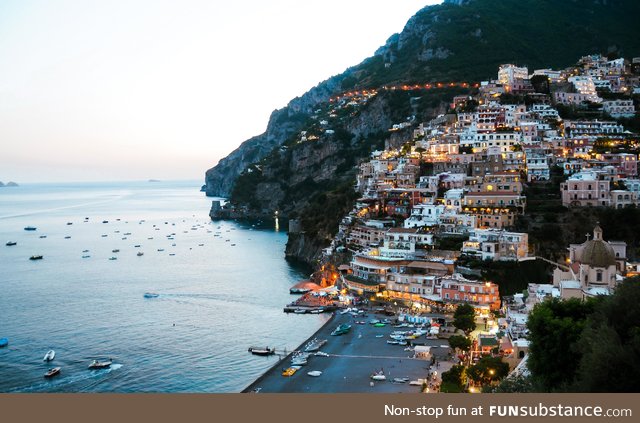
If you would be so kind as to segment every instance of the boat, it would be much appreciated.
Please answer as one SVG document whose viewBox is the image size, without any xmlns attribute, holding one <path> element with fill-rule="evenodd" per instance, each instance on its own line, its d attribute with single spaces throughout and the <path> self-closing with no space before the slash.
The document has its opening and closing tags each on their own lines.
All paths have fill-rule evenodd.
<svg viewBox="0 0 640 423">
<path fill-rule="evenodd" d="M 107 234 L 102 234 L 101 237 L 106 237 L 109 235 Z"/>
<path fill-rule="evenodd" d="M 259 347 L 250 347 L 247 351 L 255 355 L 266 356 L 275 354 L 275 348 L 263 347 L 265 348 Z"/>
<path fill-rule="evenodd" d="M 307 313 L 307 310 L 305 309 L 301 309 L 299 308 L 294 310 L 294 313 L 299 314 L 303 314 Z"/>
<path fill-rule="evenodd" d="M 111 251 L 113 252 L 111 253 L 117 253 L 121 250 L 117 249 L 115 249 Z"/>
<path fill-rule="evenodd" d="M 331 334 L 331 335 L 336 336 L 342 335 L 348 333 L 351 329 L 351 325 L 345 324 L 340 324 Z"/>
<path fill-rule="evenodd" d="M 407 377 L 403 378 L 395 378 L 391 381 L 394 383 L 400 384 L 401 383 L 407 383 L 409 380 L 409 378 L 405 378 Z"/>
<path fill-rule="evenodd" d="M 324 339 L 320 340 L 316 338 L 317 339 L 314 339 L 306 346 L 305 351 L 310 352 L 318 351 L 323 345 L 327 343 L 327 340 Z"/>
<path fill-rule="evenodd" d="M 42 235 L 38 237 L 42 239 L 47 238 L 47 236 L 46 235 Z"/>
<path fill-rule="evenodd" d="M 89 255 L 83 255 L 82 258 L 84 259 L 92 257 Z"/>
<path fill-rule="evenodd" d="M 110 367 L 112 363 L 112 362 L 111 358 L 107 361 L 103 361 L 93 360 L 89 366 L 87 367 L 90 369 L 101 369 Z"/>
<path fill-rule="evenodd" d="M 329 355 L 329 354 L 322 351 L 318 351 L 314 354 L 315 356 L 328 357 Z"/>
<path fill-rule="evenodd" d="M 159 252 L 161 252 L 165 250 L 161 248 L 156 250 Z"/>
<path fill-rule="evenodd" d="M 7 346 L 9 342 L 8 338 L 4 337 L 6 338 L 0 338 L 0 348 L 5 347 Z"/>
<path fill-rule="evenodd" d="M 322 309 L 314 309 L 309 312 L 313 314 L 318 314 L 323 313 L 324 310 Z"/>
<path fill-rule="evenodd" d="M 88 253 L 89 251 L 90 250 L 86 249 L 81 252 L 85 253 Z"/>
<path fill-rule="evenodd" d="M 104 224 L 108 223 L 108 220 L 103 220 L 102 223 Z"/>
<path fill-rule="evenodd" d="M 311 289 L 305 288 L 290 288 L 290 294 L 303 294 L 307 293 L 311 291 Z"/>
<path fill-rule="evenodd" d="M 145 254 L 143 252 L 139 252 L 138 251 L 137 256 L 142 256 Z"/>
<path fill-rule="evenodd" d="M 73 225 L 73 222 L 68 222 L 65 224 L 69 225 Z"/>
<path fill-rule="evenodd" d="M 49 350 L 45 355 L 43 361 L 51 361 L 55 358 L 55 354 L 56 354 L 54 350 Z"/>
<path fill-rule="evenodd" d="M 34 231 L 38 228 L 32 226 L 28 226 L 23 229 L 26 231 Z"/>
<path fill-rule="evenodd" d="M 17 242 L 13 241 L 10 241 L 6 243 L 6 246 L 13 246 L 17 245 Z"/>
<path fill-rule="evenodd" d="M 386 379 L 386 375 L 385 377 L 384 373 L 382 369 L 381 371 L 373 373 L 370 377 L 372 380 L 381 381 L 385 381 Z"/>
<path fill-rule="evenodd" d="M 66 236 L 63 238 L 67 239 L 71 239 L 71 236 Z"/>
<path fill-rule="evenodd" d="M 300 366 L 292 366 L 286 369 L 282 372 L 282 376 L 287 377 L 289 377 L 296 373 L 300 368 Z"/>
<path fill-rule="evenodd" d="M 50 378 L 59 374 L 61 370 L 61 367 L 56 367 L 48 370 L 44 375 L 45 378 Z"/>
<path fill-rule="evenodd" d="M 41 255 L 33 255 L 28 259 L 33 260 L 39 260 L 43 259 L 43 256 Z"/>
<path fill-rule="evenodd" d="M 159 294 L 158 293 L 154 293 L 148 292 L 144 294 L 144 298 L 158 298 L 159 296 Z"/>
<path fill-rule="evenodd" d="M 117 260 L 117 257 L 113 256 L 108 259 L 110 260 Z"/>
<path fill-rule="evenodd" d="M 306 374 L 313 377 L 318 377 L 322 375 L 322 371 L 317 371 L 317 370 L 315 371 L 311 371 Z"/>
</svg>

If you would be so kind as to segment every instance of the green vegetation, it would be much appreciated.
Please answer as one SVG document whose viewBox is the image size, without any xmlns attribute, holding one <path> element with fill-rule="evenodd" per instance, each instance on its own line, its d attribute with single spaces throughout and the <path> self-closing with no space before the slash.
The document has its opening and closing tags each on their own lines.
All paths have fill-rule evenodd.
<svg viewBox="0 0 640 423">
<path fill-rule="evenodd" d="M 500 380 L 507 376 L 509 372 L 509 365 L 499 357 L 484 356 L 474 365 L 469 367 L 466 372 L 467 376 L 476 383 L 483 385 L 491 384 Z"/>
<path fill-rule="evenodd" d="M 472 343 L 470 339 L 465 336 L 456 335 L 452 336 L 448 339 L 450 347 L 456 349 L 458 349 L 462 351 L 469 351 L 470 348 Z"/>
<path fill-rule="evenodd" d="M 440 388 L 440 392 L 447 393 L 460 393 L 464 391 L 466 383 L 466 368 L 462 365 L 454 365 L 450 370 L 443 373 L 441 377 L 442 381 Z"/>
<path fill-rule="evenodd" d="M 454 314 L 454 321 L 453 323 L 456 328 L 461 330 L 468 334 L 473 331 L 476 327 L 475 318 L 475 310 L 473 306 L 467 303 L 459 305 L 456 310 Z"/>
<path fill-rule="evenodd" d="M 612 296 L 602 297 L 584 302 L 574 299 L 561 301 L 557 299 L 546 301 L 535 306 L 528 320 L 530 347 L 528 366 L 532 373 L 533 382 L 538 384 L 545 391 L 594 392 L 633 392 L 637 390 L 640 371 L 640 277 L 634 277 L 627 280 L 620 285 Z"/>
<path fill-rule="evenodd" d="M 635 19 L 640 13 L 640 4 L 633 0 L 582 3 L 569 0 L 505 0 L 498 2 L 487 0 L 476 0 L 462 6 L 443 4 L 422 9 L 411 20 L 412 27 L 419 29 L 411 33 L 392 37 L 378 55 L 349 70 L 349 86 L 374 87 L 399 82 L 408 84 L 440 80 L 480 81 L 495 75 L 498 65 L 505 63 L 527 64 L 530 69 L 551 67 L 556 68 L 569 66 L 584 54 L 608 51 L 612 46 L 629 58 L 640 53 L 640 40 Z M 385 63 L 392 63 L 386 68 Z"/>
</svg>

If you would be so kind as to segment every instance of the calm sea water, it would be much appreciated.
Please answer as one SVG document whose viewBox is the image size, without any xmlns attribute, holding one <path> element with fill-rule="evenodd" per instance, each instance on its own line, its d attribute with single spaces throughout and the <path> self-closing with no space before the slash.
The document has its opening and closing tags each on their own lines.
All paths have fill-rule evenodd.
<svg viewBox="0 0 640 423">
<path fill-rule="evenodd" d="M 34 185 L 0 189 L 0 338 L 9 337 L 9 347 L 0 348 L 0 392 L 237 392 L 275 363 L 276 357 L 254 357 L 246 351 L 252 345 L 294 349 L 324 323 L 329 316 L 284 314 L 281 308 L 292 299 L 287 289 L 306 275 L 306 269 L 295 269 L 284 260 L 285 233 L 270 223 L 269 228 L 231 222 L 211 222 L 207 215 L 212 201 L 199 192 L 198 182 Z M 115 361 L 110 369 L 87 370 L 92 359 L 110 357 Z M 49 380 L 42 378 L 48 367 L 62 366 L 61 375 Z M 43 355 L 51 348 L 58 354 L 52 363 L 43 363 Z M 159 298 L 143 299 L 144 292 L 158 292 Z M 44 260 L 29 261 L 30 255 L 43 254 Z M 27 225 L 38 227 L 34 232 L 23 230 Z M 5 246 L 6 241 L 17 241 L 17 246 Z"/>
</svg>

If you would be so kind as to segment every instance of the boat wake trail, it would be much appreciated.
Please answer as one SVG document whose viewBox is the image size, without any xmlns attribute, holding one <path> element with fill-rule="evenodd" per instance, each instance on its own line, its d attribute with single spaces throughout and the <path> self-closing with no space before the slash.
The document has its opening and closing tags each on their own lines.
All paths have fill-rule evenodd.
<svg viewBox="0 0 640 423">
<path fill-rule="evenodd" d="M 80 382 L 103 377 L 118 369 L 122 368 L 123 364 L 112 364 L 110 368 L 95 370 L 84 370 L 72 375 L 65 377 L 63 372 L 57 379 L 51 381 L 47 381 L 26 387 L 21 387 L 8 391 L 10 393 L 47 392 L 58 391 L 60 388 Z"/>
<path fill-rule="evenodd" d="M 5 219 L 28 216 L 64 210 L 104 204 L 122 199 L 130 195 L 130 192 L 125 194 L 113 195 L 109 195 L 107 199 L 102 199 L 100 200 L 83 203 L 66 206 L 44 209 L 27 211 L 27 212 L 17 214 L 7 215 L 0 216 L 0 220 Z"/>
</svg>

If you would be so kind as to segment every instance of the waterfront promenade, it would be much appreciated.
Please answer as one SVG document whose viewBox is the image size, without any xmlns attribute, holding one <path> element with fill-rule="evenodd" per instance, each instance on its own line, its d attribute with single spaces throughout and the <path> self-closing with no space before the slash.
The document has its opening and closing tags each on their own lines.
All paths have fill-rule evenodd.
<svg viewBox="0 0 640 423">
<path fill-rule="evenodd" d="M 341 393 L 345 392 L 358 393 L 419 393 L 422 387 L 401 383 L 393 383 L 392 379 L 405 377 L 411 380 L 426 379 L 430 370 L 440 373 L 447 370 L 451 365 L 446 359 L 450 351 L 447 340 L 443 339 L 428 340 L 424 336 L 415 341 L 432 347 L 431 351 L 439 363 L 430 368 L 431 360 L 413 358 L 414 351 L 405 351 L 405 346 L 387 344 L 390 333 L 396 330 L 409 330 L 405 328 L 395 328 L 391 325 L 375 327 L 367 322 L 372 319 L 382 319 L 386 317 L 369 312 L 366 317 L 338 314 L 319 330 L 313 337 L 329 341 L 320 349 L 331 356 L 310 356 L 307 364 L 290 377 L 282 377 L 282 370 L 290 365 L 291 359 L 287 358 L 272 368 L 243 391 L 250 392 L 258 388 L 261 393 L 281 392 L 298 393 Z M 340 336 L 330 336 L 331 332 L 341 323 L 351 324 L 352 328 L 348 334 Z M 371 381 L 370 374 L 383 370 L 387 381 Z M 311 377 L 306 373 L 313 370 L 323 371 L 321 377 Z M 365 321 L 367 324 L 357 324 L 356 321 Z M 299 350 L 304 348 L 305 343 Z"/>
</svg>

